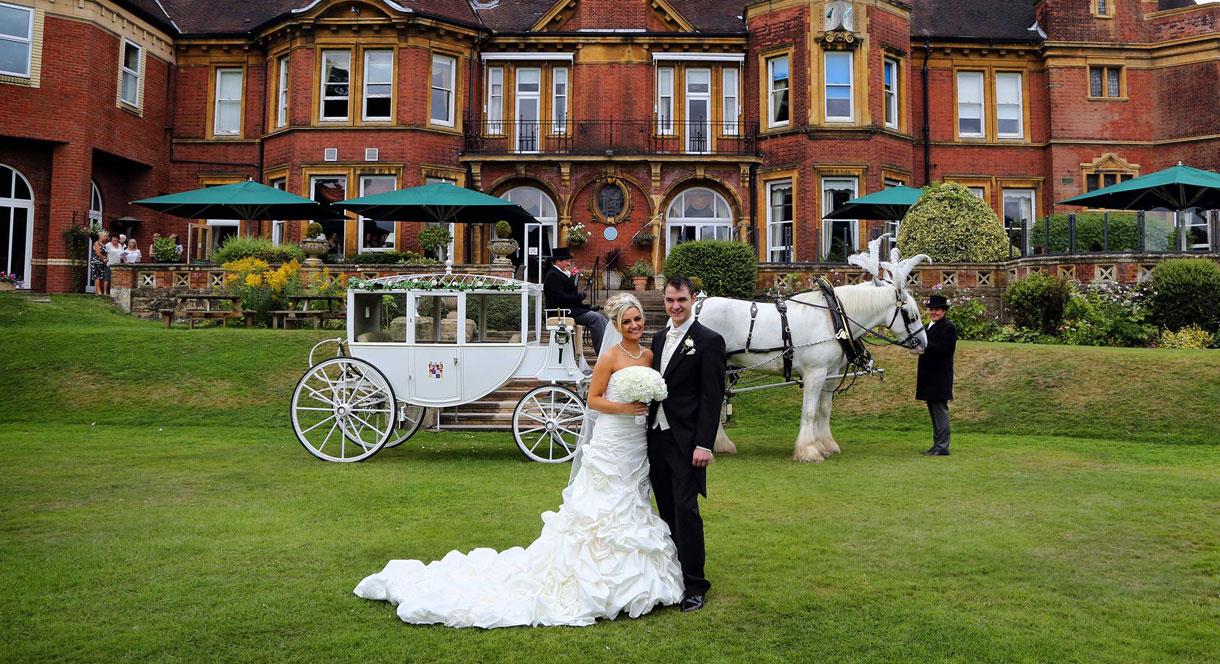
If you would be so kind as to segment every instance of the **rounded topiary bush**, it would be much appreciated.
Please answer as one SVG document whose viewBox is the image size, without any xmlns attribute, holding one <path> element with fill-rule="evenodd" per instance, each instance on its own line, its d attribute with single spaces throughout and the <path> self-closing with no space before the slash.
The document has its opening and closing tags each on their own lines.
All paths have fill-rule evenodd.
<svg viewBox="0 0 1220 664">
<path fill-rule="evenodd" d="M 1220 265 L 1209 259 L 1199 258 L 1165 260 L 1154 268 L 1151 279 L 1151 308 L 1154 322 L 1174 331 L 1193 325 L 1214 332 L 1220 327 Z"/>
<path fill-rule="evenodd" d="M 667 277 L 680 276 L 701 279 L 704 291 L 710 296 L 718 296 L 742 298 L 752 298 L 756 292 L 757 269 L 757 258 L 750 246 L 742 243 L 727 241 L 707 240 L 683 243 L 672 249 L 665 261 L 664 273 Z"/>
<path fill-rule="evenodd" d="M 1063 323 L 1065 308 L 1072 295 L 1072 284 L 1067 280 L 1038 274 L 1030 276 L 1009 285 L 1004 293 L 1005 301 L 1013 323 L 1019 327 L 1038 331 L 1044 334 L 1055 334 Z"/>
<path fill-rule="evenodd" d="M 1005 259 L 1008 254 L 1008 240 L 1001 221 L 987 204 L 961 185 L 953 183 L 934 183 L 924 189 L 925 193 L 909 211 L 900 224 L 897 243 L 903 255 L 927 254 L 936 262 L 991 262 Z"/>
</svg>

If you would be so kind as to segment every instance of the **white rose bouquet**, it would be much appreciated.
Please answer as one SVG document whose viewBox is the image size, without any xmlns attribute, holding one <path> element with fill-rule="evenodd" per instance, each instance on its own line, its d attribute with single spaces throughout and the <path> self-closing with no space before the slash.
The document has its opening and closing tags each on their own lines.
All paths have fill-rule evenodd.
<svg viewBox="0 0 1220 664">
<path fill-rule="evenodd" d="M 621 370 L 618 384 L 624 397 L 630 402 L 636 402 L 647 403 L 653 401 L 663 401 L 667 396 L 667 386 L 661 374 L 652 368 L 643 366 L 632 366 Z M 638 415 L 634 418 L 637 424 L 644 424 L 646 420 L 645 416 Z"/>
</svg>

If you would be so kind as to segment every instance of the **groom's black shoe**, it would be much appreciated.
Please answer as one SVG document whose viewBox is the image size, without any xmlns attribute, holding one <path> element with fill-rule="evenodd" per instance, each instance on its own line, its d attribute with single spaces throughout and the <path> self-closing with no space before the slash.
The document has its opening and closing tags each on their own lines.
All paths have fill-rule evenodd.
<svg viewBox="0 0 1220 664">
<path fill-rule="evenodd" d="M 931 456 L 949 456 L 950 454 L 949 449 L 939 449 L 935 448 L 925 453 Z"/>
<path fill-rule="evenodd" d="M 705 604 L 705 595 L 691 595 L 683 599 L 681 603 L 681 612 L 690 612 L 697 611 L 703 608 Z"/>
<path fill-rule="evenodd" d="M 923 455 L 928 456 L 932 456 L 937 455 L 937 448 L 933 447 L 921 453 Z"/>
</svg>

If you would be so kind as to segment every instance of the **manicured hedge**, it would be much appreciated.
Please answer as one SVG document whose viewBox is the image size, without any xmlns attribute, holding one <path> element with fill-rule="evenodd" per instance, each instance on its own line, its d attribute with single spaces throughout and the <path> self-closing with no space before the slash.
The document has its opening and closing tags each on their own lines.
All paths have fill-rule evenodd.
<svg viewBox="0 0 1220 664">
<path fill-rule="evenodd" d="M 1193 325 L 1214 333 L 1220 326 L 1220 266 L 1212 260 L 1203 258 L 1170 259 L 1157 265 L 1152 272 L 1151 287 L 1152 312 L 1155 322 L 1174 331 Z"/>
<path fill-rule="evenodd" d="M 987 262 L 1005 260 L 1008 254 L 1008 240 L 1001 221 L 987 204 L 962 185 L 954 183 L 934 183 L 924 189 L 924 194 L 905 216 L 899 227 L 898 244 L 903 256 L 926 254 L 937 262 Z"/>
<path fill-rule="evenodd" d="M 757 257 L 750 245 L 729 241 L 704 240 L 682 243 L 672 249 L 666 259 L 664 273 L 667 277 L 682 276 L 689 278 L 701 278 L 704 290 L 708 295 L 750 299 L 755 295 L 757 275 Z"/>
<path fill-rule="evenodd" d="M 239 260 L 245 258 L 257 258 L 271 264 L 277 264 L 286 263 L 292 260 L 302 261 L 305 257 L 303 250 L 296 244 L 286 244 L 276 245 L 269 239 L 258 237 L 231 236 L 218 248 L 212 253 L 211 261 L 216 264 L 222 264 Z"/>
</svg>

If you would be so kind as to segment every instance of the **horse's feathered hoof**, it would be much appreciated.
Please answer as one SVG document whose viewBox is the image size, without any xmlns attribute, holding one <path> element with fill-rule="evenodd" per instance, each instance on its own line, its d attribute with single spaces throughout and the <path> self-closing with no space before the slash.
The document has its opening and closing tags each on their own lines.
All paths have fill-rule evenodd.
<svg viewBox="0 0 1220 664">
<path fill-rule="evenodd" d="M 823 456 L 815 451 L 808 452 L 798 452 L 793 455 L 792 460 L 796 462 L 807 463 L 820 463 L 824 460 Z"/>
</svg>

